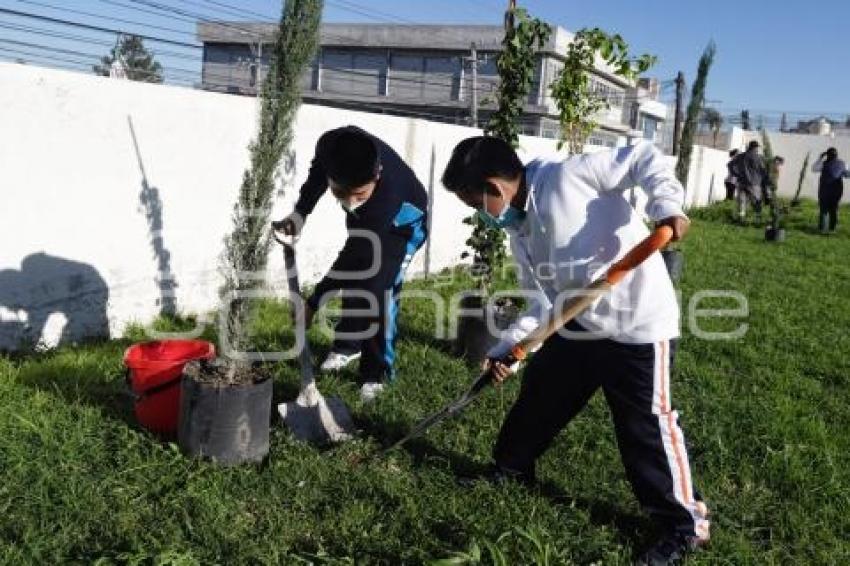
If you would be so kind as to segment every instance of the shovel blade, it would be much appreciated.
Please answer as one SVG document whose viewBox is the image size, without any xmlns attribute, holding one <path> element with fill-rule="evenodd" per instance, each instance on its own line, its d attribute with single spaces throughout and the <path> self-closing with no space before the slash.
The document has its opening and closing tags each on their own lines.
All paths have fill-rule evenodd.
<svg viewBox="0 0 850 566">
<path fill-rule="evenodd" d="M 278 411 L 285 425 L 297 439 L 315 444 L 322 444 L 343 442 L 352 438 L 356 432 L 352 417 L 343 401 L 337 397 L 324 398 L 318 391 L 314 390 L 305 395 L 303 391 L 295 401 L 278 405 Z"/>
</svg>

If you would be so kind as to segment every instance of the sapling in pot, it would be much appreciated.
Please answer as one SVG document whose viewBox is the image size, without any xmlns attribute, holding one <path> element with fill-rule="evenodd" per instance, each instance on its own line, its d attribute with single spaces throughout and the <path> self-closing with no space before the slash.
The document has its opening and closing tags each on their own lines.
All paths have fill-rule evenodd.
<svg viewBox="0 0 850 566">
<path fill-rule="evenodd" d="M 808 152 L 803 162 L 800 172 L 798 181 L 798 185 L 794 196 L 790 204 L 791 207 L 799 207 L 801 203 L 800 195 L 801 195 L 807 172 L 810 160 L 811 152 Z"/>
<path fill-rule="evenodd" d="M 254 300 L 262 295 L 270 246 L 269 220 L 272 197 L 275 191 L 275 175 L 284 153 L 289 149 L 293 138 L 293 125 L 300 102 L 299 78 L 314 56 L 322 10 L 322 0 L 285 0 L 268 73 L 260 88 L 260 107 L 257 139 L 250 146 L 250 167 L 245 171 L 232 216 L 234 229 L 226 238 L 222 264 L 224 280 L 219 327 L 221 359 L 189 363 L 186 367 L 182 384 L 182 402 L 178 440 L 182 449 L 190 455 L 210 458 L 224 464 L 261 461 L 268 453 L 272 392 L 271 371 L 261 354 L 249 354 L 251 343 L 250 331 L 255 309 Z"/>
<path fill-rule="evenodd" d="M 502 268 L 505 257 L 505 232 L 487 226 L 476 214 L 464 220 L 474 229 L 466 243 L 473 251 L 472 273 L 479 291 L 463 297 L 460 306 L 464 310 L 458 322 L 457 350 L 471 363 L 476 364 L 483 361 L 487 352 L 499 338 L 489 327 L 488 320 L 495 321 L 498 330 L 507 328 L 519 313 L 516 303 L 506 297 L 491 302 L 492 276 Z M 550 26 L 540 20 L 528 16 L 526 10 L 511 5 L 505 15 L 505 33 L 497 62 L 500 81 L 496 97 L 498 108 L 491 116 L 484 130 L 484 134 L 501 138 L 516 148 L 519 144 L 520 119 L 533 82 L 537 50 L 543 47 L 551 32 Z M 464 252 L 463 257 L 469 257 L 470 252 Z"/>
<path fill-rule="evenodd" d="M 762 129 L 763 151 L 764 167 L 767 172 L 768 177 L 765 181 L 766 194 L 769 196 L 770 222 L 765 229 L 765 241 L 780 242 L 785 240 L 784 217 L 784 212 L 777 196 L 777 191 L 779 176 L 779 165 L 777 161 L 783 162 L 782 158 L 774 155 L 771 142 L 766 130 Z"/>
</svg>

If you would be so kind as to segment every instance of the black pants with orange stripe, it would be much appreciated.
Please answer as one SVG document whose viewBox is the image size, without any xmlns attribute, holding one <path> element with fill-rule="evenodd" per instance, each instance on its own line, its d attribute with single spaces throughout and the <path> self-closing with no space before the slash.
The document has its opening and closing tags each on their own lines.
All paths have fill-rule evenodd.
<svg viewBox="0 0 850 566">
<path fill-rule="evenodd" d="M 605 339 L 586 340 L 578 324 L 567 327 L 577 335 L 571 339 L 557 334 L 548 340 L 531 359 L 525 371 L 520 393 L 502 426 L 494 451 L 495 464 L 509 473 L 530 479 L 534 477 L 536 460 L 543 454 L 555 437 L 586 404 L 598 389 L 602 389 L 612 414 L 618 445 L 628 479 L 641 506 L 663 529 L 706 539 L 709 534 L 708 510 L 693 486 L 684 436 L 678 424 L 678 414 L 671 408 L 669 377 L 674 358 L 675 341 L 665 341 L 653 344 L 624 344 Z"/>
</svg>

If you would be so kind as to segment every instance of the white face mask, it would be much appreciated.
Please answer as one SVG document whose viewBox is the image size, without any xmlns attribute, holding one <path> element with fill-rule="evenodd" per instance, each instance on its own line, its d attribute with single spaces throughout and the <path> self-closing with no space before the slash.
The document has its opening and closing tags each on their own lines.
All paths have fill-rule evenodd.
<svg viewBox="0 0 850 566">
<path fill-rule="evenodd" d="M 362 201 L 351 204 L 344 200 L 338 198 L 337 200 L 342 208 L 346 211 L 352 213 L 362 206 L 367 201 Z"/>
</svg>

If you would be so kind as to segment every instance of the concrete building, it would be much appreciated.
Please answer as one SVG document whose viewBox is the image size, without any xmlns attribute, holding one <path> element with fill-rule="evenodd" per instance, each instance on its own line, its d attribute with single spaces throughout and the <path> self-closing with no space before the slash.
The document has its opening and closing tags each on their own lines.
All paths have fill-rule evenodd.
<svg viewBox="0 0 850 566">
<path fill-rule="evenodd" d="M 319 54 L 302 79 L 304 101 L 319 104 L 464 124 L 484 125 L 495 107 L 495 95 L 498 85 L 496 58 L 504 32 L 502 26 L 482 25 L 430 25 L 322 24 Z M 219 22 L 198 24 L 197 34 L 204 47 L 202 85 L 210 90 L 254 96 L 269 62 L 269 46 L 274 40 L 276 23 Z M 587 143 L 606 146 L 622 145 L 633 139 L 645 137 L 656 140 L 667 115 L 666 106 L 658 101 L 657 83 L 625 81 L 599 61 L 591 78 L 593 90 L 606 98 L 611 107 L 599 115 L 600 126 Z M 573 36 L 563 28 L 555 27 L 549 40 L 540 52 L 534 74 L 534 84 L 526 103 L 523 130 L 525 134 L 553 138 L 559 135 L 556 107 L 548 93 L 550 85 L 562 67 L 567 47 Z M 477 109 L 477 119 L 471 117 L 474 105 Z"/>
<path fill-rule="evenodd" d="M 850 117 L 844 122 L 837 121 L 824 116 L 820 116 L 810 120 L 799 121 L 797 127 L 791 130 L 790 133 L 798 133 L 822 136 L 850 136 Z"/>
</svg>

